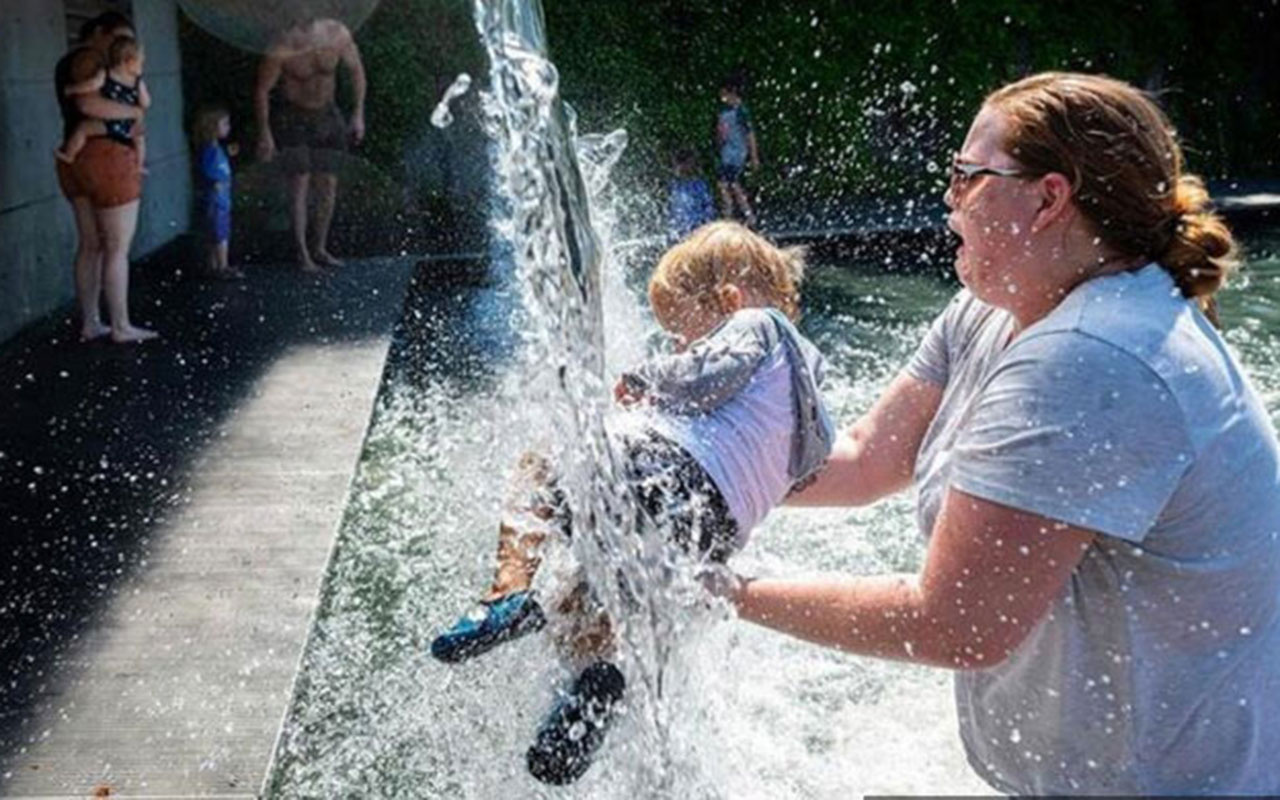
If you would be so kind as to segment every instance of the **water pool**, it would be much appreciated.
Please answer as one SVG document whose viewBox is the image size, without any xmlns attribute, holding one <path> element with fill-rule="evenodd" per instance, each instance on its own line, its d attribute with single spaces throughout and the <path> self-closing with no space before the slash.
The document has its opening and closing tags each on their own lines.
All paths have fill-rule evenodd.
<svg viewBox="0 0 1280 800">
<path fill-rule="evenodd" d="M 547 642 L 534 635 L 460 667 L 435 663 L 425 651 L 430 638 L 470 603 L 488 579 L 503 483 L 516 454 L 530 446 L 540 413 L 526 393 L 529 367 L 519 359 L 520 321 L 509 271 L 497 270 L 489 288 L 435 286 L 428 271 L 418 277 L 392 353 L 269 784 L 275 796 L 510 798 L 537 797 L 624 798 L 651 796 L 655 773 L 664 774 L 665 795 L 704 798 L 833 798 L 867 794 L 968 794 L 990 792 L 967 768 L 957 740 L 948 673 L 832 653 L 736 621 L 714 623 L 680 647 L 678 678 L 666 697 L 671 719 L 669 747 L 658 766 L 648 740 L 625 720 L 612 733 L 597 763 L 576 786 L 544 788 L 525 773 L 522 757 L 560 675 Z M 827 261 L 812 267 L 802 326 L 829 355 L 832 366 L 828 395 L 838 418 L 848 421 L 868 405 L 912 350 L 930 320 L 956 289 L 940 265 L 921 274 L 885 274 L 879 267 Z M 907 496 L 864 509 L 777 511 L 735 562 L 747 573 L 864 572 L 916 569 L 923 554 Z M 1246 234 L 1248 263 L 1221 300 L 1228 339 L 1241 355 L 1275 420 L 1280 418 L 1280 231 L 1262 230 Z M 648 334 L 637 294 L 616 280 L 614 301 L 634 311 L 612 334 L 632 348 Z"/>
</svg>

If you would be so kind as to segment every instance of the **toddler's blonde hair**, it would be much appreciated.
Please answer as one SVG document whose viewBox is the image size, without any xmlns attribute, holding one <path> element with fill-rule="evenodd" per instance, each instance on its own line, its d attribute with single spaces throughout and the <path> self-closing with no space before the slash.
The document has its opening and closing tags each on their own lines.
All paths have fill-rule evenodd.
<svg viewBox="0 0 1280 800">
<path fill-rule="evenodd" d="M 726 284 L 733 284 L 745 290 L 752 290 L 794 320 L 799 317 L 799 288 L 805 268 L 803 247 L 780 248 L 738 223 L 726 221 L 716 221 L 698 228 L 662 256 L 649 282 L 649 293 L 672 299 L 689 299 L 710 307 L 715 301 L 717 291 Z"/>
</svg>

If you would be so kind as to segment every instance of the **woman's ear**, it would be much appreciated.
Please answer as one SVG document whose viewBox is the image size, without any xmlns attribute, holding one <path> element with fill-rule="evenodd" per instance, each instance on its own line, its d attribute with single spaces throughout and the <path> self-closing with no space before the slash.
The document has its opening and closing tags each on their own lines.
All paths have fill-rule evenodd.
<svg viewBox="0 0 1280 800">
<path fill-rule="evenodd" d="M 744 300 L 742 291 L 735 284 L 727 283 L 719 287 L 716 291 L 716 296 L 719 306 L 721 312 L 728 314 L 734 313 L 742 308 Z"/>
<path fill-rule="evenodd" d="M 1061 173 L 1051 172 L 1042 176 L 1038 182 L 1040 195 L 1040 203 L 1031 227 L 1033 231 L 1042 230 L 1065 218 L 1072 210 L 1072 185 L 1068 178 Z"/>
</svg>

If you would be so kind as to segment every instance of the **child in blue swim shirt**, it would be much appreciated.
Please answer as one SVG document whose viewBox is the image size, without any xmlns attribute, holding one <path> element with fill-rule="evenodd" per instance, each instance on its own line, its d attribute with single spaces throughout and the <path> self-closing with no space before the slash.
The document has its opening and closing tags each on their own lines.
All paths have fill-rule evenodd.
<svg viewBox="0 0 1280 800">
<path fill-rule="evenodd" d="M 699 227 L 715 219 L 716 214 L 710 188 L 706 180 L 697 174 L 697 156 L 691 148 L 682 148 L 676 152 L 673 158 L 673 170 L 675 175 L 669 185 L 668 208 L 668 235 L 671 242 L 682 240 Z"/>
<path fill-rule="evenodd" d="M 743 546 L 751 529 L 793 489 L 819 471 L 832 449 L 833 427 L 819 392 L 825 362 L 816 348 L 795 328 L 803 263 L 797 250 L 782 250 L 737 223 L 718 222 L 703 226 L 663 255 L 649 283 L 650 305 L 659 324 L 676 339 L 676 353 L 651 358 L 623 374 L 614 392 L 621 409 L 605 423 L 621 468 L 621 478 L 638 511 L 638 534 L 657 530 L 683 552 L 702 562 L 721 563 Z M 546 625 L 547 617 L 530 587 L 541 560 L 540 547 L 550 535 L 569 535 L 570 513 L 555 486 L 552 467 L 534 455 L 521 462 L 520 488 L 500 523 L 496 575 L 480 606 L 432 642 L 432 655 L 445 662 L 458 663 Z M 625 691 L 625 676 L 607 657 L 613 647 L 612 626 L 584 583 L 553 602 L 553 611 L 587 621 L 559 642 L 577 664 L 587 663 L 544 720 L 526 757 L 530 772 L 545 783 L 570 783 L 586 772 Z"/>
<path fill-rule="evenodd" d="M 243 273 L 229 265 L 229 241 L 231 230 L 231 198 L 232 168 L 228 154 L 222 143 L 231 133 L 230 113 L 220 105 L 202 108 L 197 114 L 193 134 L 196 156 L 197 181 L 196 214 L 206 248 L 205 270 L 212 277 L 230 279 L 243 278 Z"/>
</svg>

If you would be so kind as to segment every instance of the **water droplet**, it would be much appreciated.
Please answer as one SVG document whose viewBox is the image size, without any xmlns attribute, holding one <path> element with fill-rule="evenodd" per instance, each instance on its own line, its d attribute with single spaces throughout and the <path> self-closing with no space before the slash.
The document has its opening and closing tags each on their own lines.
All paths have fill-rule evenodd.
<svg viewBox="0 0 1280 800">
<path fill-rule="evenodd" d="M 469 90 L 472 80 L 469 74 L 461 73 L 446 90 L 431 115 L 431 123 L 436 127 L 442 129 L 452 124 L 454 118 L 449 106 L 450 102 L 464 94 Z"/>
</svg>

